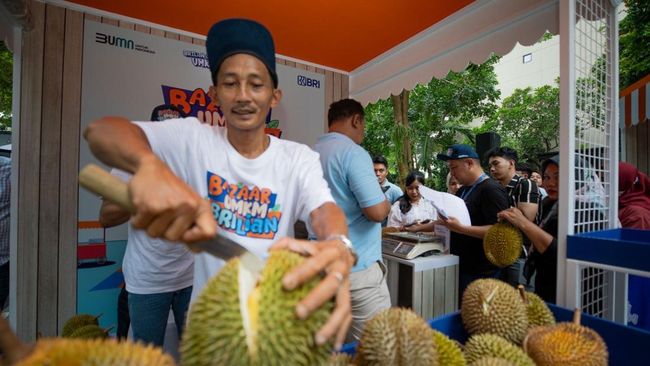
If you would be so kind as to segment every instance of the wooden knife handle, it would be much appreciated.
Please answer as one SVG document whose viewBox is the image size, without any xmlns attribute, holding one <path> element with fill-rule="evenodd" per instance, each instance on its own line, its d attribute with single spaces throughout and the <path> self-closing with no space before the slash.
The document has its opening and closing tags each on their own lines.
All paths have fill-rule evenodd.
<svg viewBox="0 0 650 366">
<path fill-rule="evenodd" d="M 131 201 L 127 185 L 125 182 L 94 164 L 88 164 L 79 172 L 79 184 L 89 191 L 95 193 L 127 210 L 132 213 L 135 213 L 135 209 Z"/>
</svg>

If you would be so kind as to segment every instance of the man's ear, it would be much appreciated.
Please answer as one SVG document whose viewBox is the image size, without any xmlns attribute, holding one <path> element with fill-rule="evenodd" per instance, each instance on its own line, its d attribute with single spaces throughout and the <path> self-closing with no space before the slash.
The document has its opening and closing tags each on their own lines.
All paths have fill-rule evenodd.
<svg viewBox="0 0 650 366">
<path fill-rule="evenodd" d="M 359 128 L 363 127 L 362 122 L 362 117 L 358 114 L 354 114 L 352 117 L 352 126 L 355 128 Z"/>
<path fill-rule="evenodd" d="M 273 89 L 273 96 L 271 102 L 271 108 L 275 108 L 280 102 L 282 97 L 282 93 L 281 89 Z"/>
</svg>

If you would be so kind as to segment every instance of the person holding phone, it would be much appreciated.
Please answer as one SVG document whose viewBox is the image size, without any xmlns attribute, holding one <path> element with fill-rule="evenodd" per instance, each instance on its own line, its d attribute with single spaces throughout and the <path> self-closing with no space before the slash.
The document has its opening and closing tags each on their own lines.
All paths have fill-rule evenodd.
<svg viewBox="0 0 650 366">
<path fill-rule="evenodd" d="M 422 172 L 416 171 L 411 171 L 407 176 L 405 180 L 405 184 L 406 192 L 392 205 L 388 220 L 387 227 L 397 227 L 400 231 L 417 232 L 434 232 L 434 227 L 433 221 L 437 218 L 437 213 L 431 201 L 424 198 L 419 191 L 419 187 L 424 185 L 425 178 Z"/>
</svg>

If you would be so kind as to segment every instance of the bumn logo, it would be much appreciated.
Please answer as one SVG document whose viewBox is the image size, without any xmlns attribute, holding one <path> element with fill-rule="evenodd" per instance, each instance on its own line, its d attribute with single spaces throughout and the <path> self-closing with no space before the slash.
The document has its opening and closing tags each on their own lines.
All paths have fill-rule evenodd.
<svg viewBox="0 0 650 366">
<path fill-rule="evenodd" d="M 302 86 L 317 88 L 320 88 L 320 81 L 315 79 L 309 78 L 305 76 L 301 75 L 297 75 L 297 85 Z"/>
<path fill-rule="evenodd" d="M 135 47 L 134 41 L 123 38 L 105 34 L 104 33 L 96 32 L 96 36 L 95 41 L 101 44 L 107 44 L 121 48 L 134 49 Z"/>
</svg>

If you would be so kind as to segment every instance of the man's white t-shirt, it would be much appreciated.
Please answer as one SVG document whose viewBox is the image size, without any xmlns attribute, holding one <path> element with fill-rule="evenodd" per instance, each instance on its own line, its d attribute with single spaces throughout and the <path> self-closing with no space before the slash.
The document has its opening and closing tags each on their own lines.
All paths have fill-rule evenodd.
<svg viewBox="0 0 650 366">
<path fill-rule="evenodd" d="M 200 196 L 209 199 L 218 225 L 218 233 L 238 242 L 262 258 L 266 258 L 268 248 L 281 237 L 293 235 L 293 226 L 296 220 L 309 221 L 309 214 L 326 202 L 334 202 L 327 184 L 324 179 L 318 154 L 305 145 L 271 136 L 268 148 L 256 159 L 248 159 L 239 154 L 226 138 L 226 128 L 201 124 L 198 119 L 192 117 L 183 119 L 173 119 L 153 124 L 135 122 L 145 133 L 155 154 L 168 164 L 174 173 L 196 190 Z M 224 262 L 206 253 L 195 255 L 195 268 L 193 298 L 197 296 L 209 278 L 217 272 Z"/>
<path fill-rule="evenodd" d="M 122 269 L 125 280 L 127 292 L 138 294 L 152 294 L 177 291 L 192 285 L 194 272 L 194 255 L 185 245 L 151 237 L 143 230 L 135 229 L 129 222 L 128 229 L 128 240 L 123 262 Z M 114 168 L 111 173 L 127 183 L 131 178 L 130 174 Z"/>
</svg>

